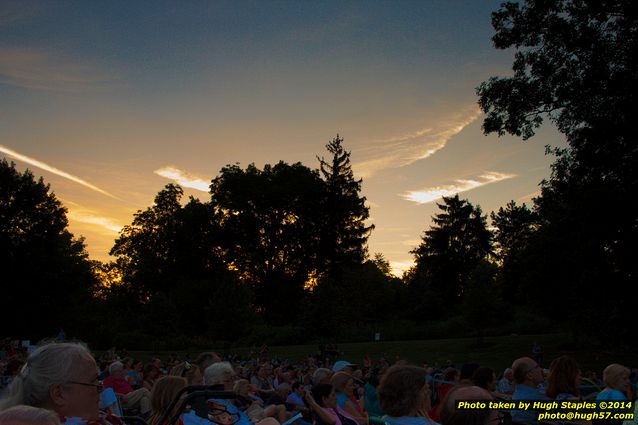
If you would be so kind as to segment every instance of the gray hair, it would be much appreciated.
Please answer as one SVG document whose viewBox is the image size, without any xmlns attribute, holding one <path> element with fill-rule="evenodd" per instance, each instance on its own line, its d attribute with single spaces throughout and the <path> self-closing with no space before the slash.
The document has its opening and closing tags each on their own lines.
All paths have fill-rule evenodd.
<svg viewBox="0 0 638 425">
<path fill-rule="evenodd" d="M 229 362 L 219 362 L 211 365 L 206 368 L 204 374 L 203 379 L 205 385 L 211 385 L 222 384 L 224 383 L 224 379 L 227 374 L 233 374 L 234 370 L 232 366 Z"/>
<path fill-rule="evenodd" d="M 123 369 L 124 367 L 123 363 L 119 361 L 115 361 L 109 365 L 109 374 L 112 375 L 116 370 Z"/>
<path fill-rule="evenodd" d="M 52 342 L 38 347 L 28 358 L 20 373 L 16 376 L 0 401 L 0 411 L 14 406 L 23 404 L 36 407 L 42 407 L 49 399 L 49 390 L 52 385 L 63 384 L 74 378 L 78 366 L 81 362 L 89 359 L 94 361 L 86 346 L 80 343 L 67 343 Z"/>
<path fill-rule="evenodd" d="M 312 376 L 312 382 L 313 386 L 318 385 L 323 380 L 327 377 L 328 377 L 332 376 L 332 372 L 330 369 L 324 368 L 319 368 L 314 371 L 314 372 Z"/>
<path fill-rule="evenodd" d="M 56 413 L 46 409 L 23 405 L 19 405 L 0 412 L 0 425 L 15 425 L 36 424 L 59 425 L 60 421 Z"/>
</svg>

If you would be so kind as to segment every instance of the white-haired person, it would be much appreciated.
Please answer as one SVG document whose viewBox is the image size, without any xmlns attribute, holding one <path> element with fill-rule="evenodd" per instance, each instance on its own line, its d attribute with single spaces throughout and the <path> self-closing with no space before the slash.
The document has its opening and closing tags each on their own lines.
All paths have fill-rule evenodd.
<svg viewBox="0 0 638 425">
<path fill-rule="evenodd" d="M 23 405 L 18 405 L 0 412 L 0 425 L 60 425 L 60 421 L 57 414 L 55 412 L 46 409 Z"/>
<path fill-rule="evenodd" d="M 212 422 L 221 425 L 253 425 L 253 423 L 247 415 L 233 404 L 233 401 L 229 399 L 210 399 L 207 402 L 209 408 L 208 419 L 197 416 L 195 410 L 182 416 L 183 425 L 206 425 Z M 236 379 L 236 374 L 231 364 L 227 362 L 217 362 L 207 367 L 204 373 L 204 385 L 217 386 L 220 391 L 233 391 L 234 386 Z M 269 417 L 254 423 L 261 425 L 277 425 L 280 423 L 276 419 Z M 232 419 L 230 424 L 225 423 Z"/>
<path fill-rule="evenodd" d="M 0 412 L 18 405 L 25 405 L 46 409 L 56 413 L 61 423 L 78 425 L 85 424 L 110 423 L 117 424 L 122 423 L 118 418 L 101 414 L 99 410 L 100 393 L 103 387 L 98 378 L 96 362 L 86 347 L 79 343 L 69 343 L 53 342 L 41 346 L 31 353 L 20 372 L 13 380 L 0 402 Z"/>
<path fill-rule="evenodd" d="M 122 400 L 123 408 L 128 409 L 138 410 L 142 417 L 149 417 L 151 410 L 151 392 L 145 388 L 141 388 L 134 390 L 124 376 L 124 366 L 122 362 L 116 361 L 109 366 L 109 375 L 104 381 L 104 387 L 113 389 L 114 391 Z"/>
<path fill-rule="evenodd" d="M 629 378 L 630 372 L 628 368 L 619 364 L 611 364 L 604 369 L 603 374 L 603 381 L 606 386 L 596 397 L 596 401 L 621 401 L 630 400 L 632 399 L 627 397 L 631 387 Z"/>
</svg>

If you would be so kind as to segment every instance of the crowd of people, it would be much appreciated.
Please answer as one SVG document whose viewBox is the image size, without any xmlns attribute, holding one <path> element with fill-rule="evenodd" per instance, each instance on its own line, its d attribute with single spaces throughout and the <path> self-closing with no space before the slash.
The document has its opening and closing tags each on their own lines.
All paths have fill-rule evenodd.
<svg viewBox="0 0 638 425">
<path fill-rule="evenodd" d="M 416 366 L 398 359 L 391 361 L 383 357 L 374 362 L 367 357 L 357 364 L 332 356 L 310 356 L 300 364 L 278 359 L 269 359 L 263 349 L 247 358 L 224 358 L 213 352 L 205 352 L 192 359 L 181 359 L 173 356 L 164 362 L 157 357 L 145 363 L 121 353 L 111 351 L 95 358 L 85 345 L 75 342 L 48 342 L 29 352 L 17 350 L 12 353 L 11 371 L 13 375 L 0 400 L 0 425 L 17 424 L 119 425 L 131 418 L 152 425 L 172 425 L 171 417 L 181 425 L 368 425 L 375 422 L 390 425 L 537 424 L 537 412 L 530 410 L 459 409 L 456 402 L 472 400 L 580 400 L 635 401 L 636 371 L 618 364 L 611 364 L 604 369 L 600 383 L 592 373 L 584 386 L 579 366 L 571 356 L 555 358 L 548 369 L 543 369 L 536 359 L 525 357 L 518 358 L 498 376 L 493 370 L 476 363 L 466 363 L 457 368 L 449 361 L 441 367 L 424 364 Z M 190 392 L 203 389 L 216 392 L 202 392 L 204 400 L 175 403 Z M 625 425 L 637 425 L 636 419 L 627 421 Z"/>
</svg>

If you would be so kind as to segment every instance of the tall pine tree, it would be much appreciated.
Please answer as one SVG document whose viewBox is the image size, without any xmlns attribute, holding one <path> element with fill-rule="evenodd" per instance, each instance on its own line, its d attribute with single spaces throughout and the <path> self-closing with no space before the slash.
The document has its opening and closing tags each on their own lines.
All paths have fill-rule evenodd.
<svg viewBox="0 0 638 425">
<path fill-rule="evenodd" d="M 367 254 L 367 240 L 374 225 L 367 226 L 365 221 L 369 216 L 369 209 L 365 204 L 366 198 L 360 195 L 362 180 L 354 177 L 350 162 L 350 152 L 345 150 L 342 144 L 343 138 L 338 136 L 325 146 L 332 158 L 326 161 L 323 157 L 319 158 L 321 174 L 326 184 L 326 191 L 324 199 L 324 208 L 325 214 L 322 241 L 322 249 L 326 264 L 327 272 L 331 275 L 339 274 L 344 267 L 362 264 Z"/>
</svg>

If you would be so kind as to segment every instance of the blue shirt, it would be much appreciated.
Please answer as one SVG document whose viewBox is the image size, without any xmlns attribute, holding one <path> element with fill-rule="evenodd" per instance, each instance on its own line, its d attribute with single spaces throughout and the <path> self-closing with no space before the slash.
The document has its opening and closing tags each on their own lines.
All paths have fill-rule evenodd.
<svg viewBox="0 0 638 425">
<path fill-rule="evenodd" d="M 549 400 L 549 398 L 547 397 L 537 389 L 523 384 L 516 384 L 512 397 L 512 401 L 518 401 Z M 529 409 L 527 410 L 512 410 L 511 413 L 512 421 L 514 422 L 526 424 L 538 424 L 537 415 L 538 417 L 538 411 Z"/>
<path fill-rule="evenodd" d="M 337 406 L 343 409 L 345 409 L 346 404 L 347 404 L 350 400 L 346 394 L 340 392 L 336 392 L 336 400 Z"/>
<path fill-rule="evenodd" d="M 596 398 L 597 401 L 623 401 L 627 400 L 626 396 L 620 391 L 615 389 L 607 389 L 609 390 L 604 390 L 599 393 Z"/>
</svg>

